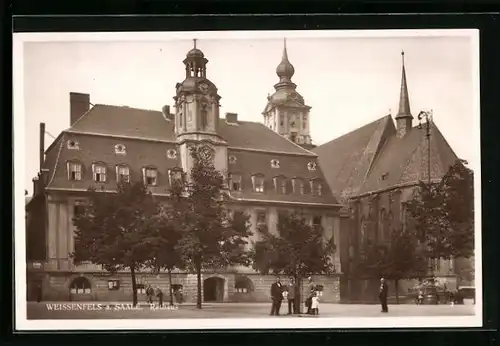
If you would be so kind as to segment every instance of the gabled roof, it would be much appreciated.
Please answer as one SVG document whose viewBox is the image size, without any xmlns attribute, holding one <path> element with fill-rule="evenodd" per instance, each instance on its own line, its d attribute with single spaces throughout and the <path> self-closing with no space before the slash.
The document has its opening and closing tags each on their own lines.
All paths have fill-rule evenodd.
<svg viewBox="0 0 500 346">
<path fill-rule="evenodd" d="M 395 128 L 391 117 L 388 116 L 364 126 L 330 142 L 316 148 L 312 151 L 318 154 L 318 158 L 330 187 L 336 196 L 354 196 L 391 188 L 401 184 L 414 183 L 419 180 L 427 180 L 427 140 L 425 130 L 414 127 L 402 138 L 397 138 Z M 458 158 L 434 123 L 431 126 L 431 179 L 440 179 Z"/>
</svg>

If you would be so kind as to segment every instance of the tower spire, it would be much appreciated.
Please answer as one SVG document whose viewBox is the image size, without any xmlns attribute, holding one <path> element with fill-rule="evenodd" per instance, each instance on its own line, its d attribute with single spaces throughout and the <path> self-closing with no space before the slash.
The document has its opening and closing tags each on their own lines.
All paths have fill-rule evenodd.
<svg viewBox="0 0 500 346">
<path fill-rule="evenodd" d="M 402 75 L 401 82 L 400 97 L 398 115 L 397 113 L 396 119 L 398 118 L 405 117 L 409 117 L 413 118 L 411 114 L 409 100 L 409 96 L 406 77 L 404 57 L 404 51 L 401 52 L 402 60 Z"/>
<path fill-rule="evenodd" d="M 198 48 L 196 47 L 197 39 L 193 39 L 194 49 Z"/>
<path fill-rule="evenodd" d="M 286 43 L 286 38 L 284 38 L 284 43 L 283 50 L 282 59 L 276 70 L 278 77 L 280 77 L 280 83 L 284 82 L 287 83 L 291 83 L 291 78 L 294 74 L 294 68 L 292 64 L 290 62 L 288 58 Z"/>
<path fill-rule="evenodd" d="M 403 137 L 411 130 L 412 126 L 412 122 L 413 116 L 411 115 L 409 97 L 406 76 L 404 56 L 404 51 L 401 52 L 402 62 L 402 72 L 400 93 L 399 106 L 398 112 L 395 118 L 396 119 L 397 135 L 399 138 Z"/>
</svg>

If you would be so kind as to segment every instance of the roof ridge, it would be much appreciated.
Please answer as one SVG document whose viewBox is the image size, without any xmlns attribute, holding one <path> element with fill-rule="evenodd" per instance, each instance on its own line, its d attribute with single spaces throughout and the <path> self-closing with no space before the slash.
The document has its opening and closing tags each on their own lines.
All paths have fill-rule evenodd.
<svg viewBox="0 0 500 346">
<path fill-rule="evenodd" d="M 379 125 L 383 124 L 382 132 L 379 137 L 378 143 L 370 163 L 367 170 L 362 184 L 364 184 L 368 178 L 372 170 L 377 158 L 378 158 L 382 148 L 386 143 L 386 142 L 388 142 L 383 140 L 385 134 L 389 123 L 388 120 L 392 121 L 392 117 L 390 114 L 381 119 L 382 120 L 380 124 Z"/>
<path fill-rule="evenodd" d="M 272 133 L 282 139 L 292 144 L 303 151 L 304 151 L 304 154 L 308 154 L 313 155 L 317 157 L 318 155 L 315 153 L 304 148 L 297 144 L 293 142 L 281 135 L 271 130 L 266 126 L 262 123 L 258 122 L 254 122 L 264 128 L 268 131 Z"/>
<path fill-rule="evenodd" d="M 60 154 L 61 154 L 64 143 L 65 132 L 63 132 L 61 137 L 60 140 L 61 141 L 54 165 L 51 179 L 50 180 L 47 184 L 46 186 L 48 187 L 52 182 L 54 180 L 55 176 L 59 163 Z"/>
<path fill-rule="evenodd" d="M 115 105 L 100 103 L 97 104 L 95 104 L 93 108 L 97 106 L 111 107 L 116 108 L 126 109 L 143 111 L 152 112 L 162 113 L 161 110 L 152 109 L 133 107 L 125 105 Z"/>
<path fill-rule="evenodd" d="M 319 147 L 327 145 L 343 138 L 353 133 L 361 130 L 373 125 L 378 122 L 382 121 L 383 119 L 387 117 L 391 117 L 391 115 L 390 114 L 382 117 L 369 123 L 350 131 L 345 133 L 344 134 L 318 146 Z"/>
</svg>

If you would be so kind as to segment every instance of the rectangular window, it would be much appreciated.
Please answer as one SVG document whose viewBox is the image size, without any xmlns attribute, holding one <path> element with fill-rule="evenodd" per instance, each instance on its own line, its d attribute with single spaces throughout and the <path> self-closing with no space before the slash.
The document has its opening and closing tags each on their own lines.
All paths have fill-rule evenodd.
<svg viewBox="0 0 500 346">
<path fill-rule="evenodd" d="M 147 293 L 145 292 L 146 288 L 145 290 L 145 285 L 143 284 L 137 284 L 136 290 L 137 288 L 137 294 L 143 294 Z"/>
<path fill-rule="evenodd" d="M 239 175 L 231 175 L 231 191 L 241 191 L 242 187 L 241 180 L 241 176 Z"/>
<path fill-rule="evenodd" d="M 117 181 L 120 182 L 129 182 L 130 180 L 130 171 L 129 167 L 125 166 L 117 166 Z"/>
<path fill-rule="evenodd" d="M 318 181 L 312 180 L 310 184 L 311 186 L 311 191 L 313 195 L 318 196 L 322 196 L 323 194 L 323 187 L 322 183 Z"/>
<path fill-rule="evenodd" d="M 120 286 L 119 284 L 119 280 L 108 280 L 108 290 L 118 290 Z"/>
<path fill-rule="evenodd" d="M 307 117 L 304 113 L 302 121 L 303 127 L 305 130 L 307 127 Z"/>
<path fill-rule="evenodd" d="M 181 170 L 175 169 L 177 170 L 170 170 L 169 173 L 169 181 L 170 185 L 173 185 L 174 182 L 182 182 L 183 177 L 183 173 Z"/>
<path fill-rule="evenodd" d="M 85 202 L 83 201 L 75 201 L 73 209 L 74 216 L 77 216 L 82 215 L 85 211 Z"/>
<path fill-rule="evenodd" d="M 144 181 L 145 185 L 152 186 L 158 185 L 157 184 L 157 170 L 154 168 L 147 168 L 145 169 L 144 170 Z"/>
<path fill-rule="evenodd" d="M 95 182 L 105 182 L 106 180 L 106 167 L 102 165 L 93 165 L 93 169 L 94 179 Z"/>
<path fill-rule="evenodd" d="M 263 193 L 264 191 L 264 178 L 261 176 L 253 176 L 254 193 L 255 192 Z"/>
<path fill-rule="evenodd" d="M 313 224 L 313 226 L 321 226 L 322 221 L 322 217 L 320 216 L 313 216 L 312 222 Z"/>
<path fill-rule="evenodd" d="M 284 116 L 282 113 L 280 116 L 280 126 L 283 126 L 284 124 Z"/>
<path fill-rule="evenodd" d="M 258 225 L 262 224 L 266 224 L 267 219 L 267 215 L 266 211 L 258 211 L 257 214 L 257 223 Z"/>
<path fill-rule="evenodd" d="M 73 180 L 78 181 L 82 180 L 82 166 L 80 163 L 76 163 L 73 162 L 69 163 L 68 164 L 68 174 L 69 180 Z"/>
</svg>

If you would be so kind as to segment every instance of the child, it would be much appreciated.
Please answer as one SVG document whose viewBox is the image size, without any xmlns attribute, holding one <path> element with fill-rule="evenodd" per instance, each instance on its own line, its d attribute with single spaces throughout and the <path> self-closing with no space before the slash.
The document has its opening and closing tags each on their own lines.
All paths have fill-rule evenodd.
<svg viewBox="0 0 500 346">
<path fill-rule="evenodd" d="M 318 292 L 315 292 L 312 298 L 311 307 L 312 316 L 313 315 L 319 315 L 319 301 Z"/>
</svg>

